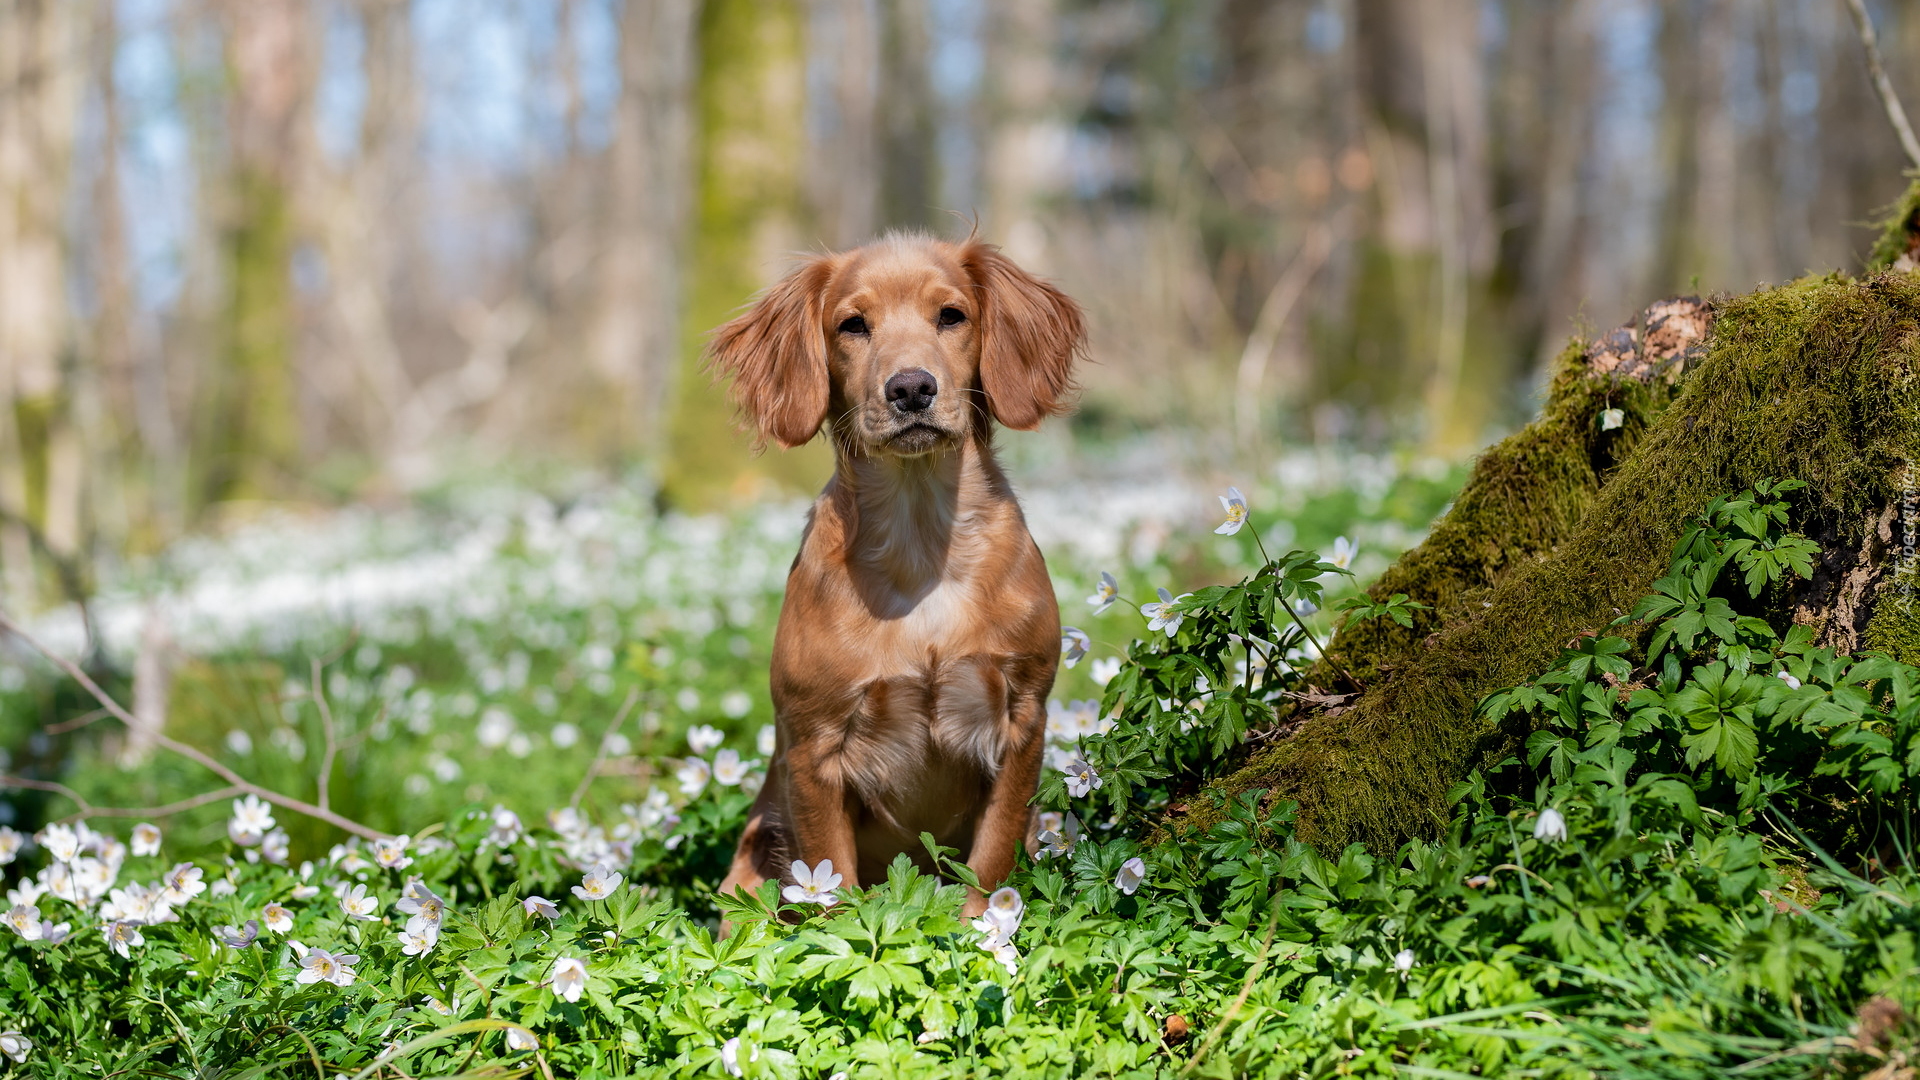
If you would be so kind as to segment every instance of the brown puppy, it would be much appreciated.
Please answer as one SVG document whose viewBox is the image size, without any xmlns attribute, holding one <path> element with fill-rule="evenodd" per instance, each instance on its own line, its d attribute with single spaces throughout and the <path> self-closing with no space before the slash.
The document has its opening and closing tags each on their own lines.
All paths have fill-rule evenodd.
<svg viewBox="0 0 1920 1080">
<path fill-rule="evenodd" d="M 1067 296 L 1020 270 L 991 245 L 896 234 L 863 248 L 808 259 L 713 336 L 712 367 L 732 378 L 732 396 L 763 437 L 793 448 L 827 428 L 837 469 L 813 507 L 788 583 L 770 668 L 778 747 L 721 891 L 785 878 L 791 861 L 831 861 L 846 888 L 882 881 L 887 864 L 904 851 L 925 867 L 922 831 L 961 851 L 984 887 L 1004 879 L 1025 836 L 1042 757 L 1046 705 L 1060 654 L 1057 604 L 1045 565 L 991 449 L 992 422 L 1029 430 L 1064 407 L 1084 333 L 1081 311 Z M 983 911 L 984 896 L 970 893 L 966 914 Z"/>
</svg>

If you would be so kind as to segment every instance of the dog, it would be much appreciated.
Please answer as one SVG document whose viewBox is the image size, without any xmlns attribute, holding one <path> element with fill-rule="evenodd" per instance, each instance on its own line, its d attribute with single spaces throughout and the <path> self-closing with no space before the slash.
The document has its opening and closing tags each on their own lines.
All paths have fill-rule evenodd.
<svg viewBox="0 0 1920 1080">
<path fill-rule="evenodd" d="M 1019 268 L 996 247 L 973 238 L 955 244 L 916 234 L 894 234 L 861 248 L 807 258 L 710 338 L 707 361 L 761 441 L 795 448 L 824 431 L 835 453 L 835 472 L 811 508 L 779 617 L 769 676 L 778 738 L 766 781 L 752 808 L 721 892 L 790 879 L 789 863 L 830 861 L 848 888 L 879 882 L 902 852 L 932 873 L 920 834 L 959 851 L 982 888 L 969 890 L 963 915 L 977 916 L 1028 840 L 1044 744 L 1046 705 L 1060 657 L 1060 616 L 1047 568 L 992 448 L 994 423 L 1026 431 L 1067 409 L 1086 339 L 1082 309 L 1062 292 Z"/>
</svg>

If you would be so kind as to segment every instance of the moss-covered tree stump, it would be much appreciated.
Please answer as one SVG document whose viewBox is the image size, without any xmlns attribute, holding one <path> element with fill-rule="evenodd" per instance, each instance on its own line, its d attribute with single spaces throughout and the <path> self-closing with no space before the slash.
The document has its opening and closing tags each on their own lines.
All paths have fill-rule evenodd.
<svg viewBox="0 0 1920 1080">
<path fill-rule="evenodd" d="M 1533 678 L 1579 635 L 1601 631 L 1628 611 L 1667 570 L 1673 544 L 1708 501 L 1768 478 L 1800 478 L 1795 527 L 1823 545 L 1815 576 L 1774 601 L 1782 619 L 1812 626 L 1820 643 L 1844 650 L 1881 649 L 1909 662 L 1920 661 L 1920 625 L 1910 605 L 1920 446 L 1920 275 L 1893 263 L 1913 249 L 1920 197 L 1911 192 L 1864 275 L 1828 274 L 1734 298 L 1663 300 L 1626 326 L 1561 354 L 1541 418 L 1481 454 L 1459 496 L 1423 544 L 1404 555 L 1369 590 L 1378 599 L 1402 592 L 1430 606 L 1410 631 L 1382 619 L 1339 629 L 1328 649 L 1361 684 L 1349 686 L 1324 662 L 1313 680 L 1329 691 L 1276 718 L 1282 738 L 1261 740 L 1221 786 L 1232 793 L 1259 788 L 1299 804 L 1299 835 L 1326 850 L 1359 840 L 1381 851 L 1438 832 L 1448 819 L 1447 791 L 1468 773 L 1514 753 L 1528 732 L 1482 721 L 1477 705 L 1487 693 Z"/>
</svg>

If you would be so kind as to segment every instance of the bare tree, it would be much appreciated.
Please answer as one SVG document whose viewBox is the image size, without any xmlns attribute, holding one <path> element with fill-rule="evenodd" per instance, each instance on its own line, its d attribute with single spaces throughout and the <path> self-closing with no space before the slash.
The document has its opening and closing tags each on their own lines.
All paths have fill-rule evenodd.
<svg viewBox="0 0 1920 1080">
<path fill-rule="evenodd" d="M 197 429 L 199 497 L 209 503 L 238 496 L 257 497 L 285 489 L 300 469 L 301 435 L 295 405 L 295 307 L 290 271 L 297 228 L 296 189 L 308 151 L 309 133 L 304 121 L 311 91 L 311 59 L 305 44 L 313 38 L 306 8 L 299 0 L 223 0 L 220 9 L 233 91 L 227 97 L 229 158 L 221 231 L 224 303 L 219 322 L 219 364 L 204 374 Z"/>
<path fill-rule="evenodd" d="M 605 159 L 595 297 L 586 342 L 594 369 L 620 394 L 620 414 L 636 434 L 633 444 L 658 453 L 662 394 L 671 385 L 680 341 L 679 322 L 682 297 L 679 276 L 688 194 L 689 99 L 695 47 L 693 0 L 629 0 L 621 10 L 619 66 L 621 87 Z"/>
<path fill-rule="evenodd" d="M 53 0 L 22 0 L 0 6 L 0 572 L 7 604 L 26 604 L 36 597 L 30 520 L 42 520 L 41 539 L 58 556 L 72 557 L 79 545 L 81 451 L 65 391 L 61 357 L 72 338 L 65 292 L 64 209 L 84 64 L 79 35 L 87 15 L 84 6 Z M 40 513 L 30 503 L 30 473 L 39 472 Z"/>
<path fill-rule="evenodd" d="M 712 386 L 699 361 L 704 334 L 779 274 L 804 237 L 801 202 L 805 121 L 804 21 L 798 0 L 705 0 L 697 27 L 699 67 L 694 98 L 695 196 L 687 278 L 687 311 L 662 478 L 666 497 L 682 506 L 709 506 L 760 481 L 784 482 L 805 489 L 817 488 L 829 468 L 825 452 L 818 442 L 807 450 L 751 457 L 746 438 L 733 430 L 731 410 L 721 390 Z"/>
</svg>

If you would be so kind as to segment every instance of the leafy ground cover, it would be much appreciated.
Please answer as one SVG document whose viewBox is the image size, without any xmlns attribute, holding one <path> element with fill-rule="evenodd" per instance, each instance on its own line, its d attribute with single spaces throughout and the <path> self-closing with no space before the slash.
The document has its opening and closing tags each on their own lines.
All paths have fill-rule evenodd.
<svg viewBox="0 0 1920 1080">
<path fill-rule="evenodd" d="M 424 799 L 405 837 L 310 848 L 266 807 L 245 800 L 208 808 L 223 839 L 213 851 L 185 814 L 157 830 L 54 826 L 0 836 L 15 871 L 0 966 L 0 1049 L 35 1075 L 161 1074 L 902 1076 L 1713 1076 L 1906 1075 L 1915 1055 L 1920 884 L 1911 865 L 1920 740 L 1920 671 L 1880 656 L 1836 656 L 1779 622 L 1769 594 L 1806 569 L 1814 546 L 1791 530 L 1792 482 L 1712 502 L 1674 550 L 1670 574 L 1621 622 L 1578 637 L 1538 676 L 1482 702 L 1490 718 L 1533 726 L 1524 751 L 1456 788 L 1446 835 L 1392 852 L 1318 851 L 1294 838 L 1291 804 L 1209 795 L 1204 783 L 1285 695 L 1311 692 L 1291 661 L 1311 656 L 1346 580 L 1338 563 L 1301 550 L 1264 557 L 1280 526 L 1255 490 L 1253 526 L 1231 539 L 1260 552 L 1258 571 L 1236 582 L 1155 598 L 1177 566 L 1127 574 L 1095 632 L 1054 717 L 1055 764 L 1042 788 L 1046 847 L 1022 863 L 982 921 L 957 918 L 964 866 L 935 879 L 899 862 L 886 882 L 853 890 L 808 867 L 811 887 L 721 899 L 710 892 L 755 784 L 755 704 L 736 717 L 664 713 L 622 783 L 595 782 L 576 805 L 549 779 L 542 813 L 514 812 L 493 793 L 438 814 Z M 634 714 L 678 693 L 669 661 L 683 638 L 633 644 L 606 665 L 595 710 L 635 697 Z M 1170 809 L 1214 800 L 1208 828 L 1183 828 Z M 1410 617 L 1390 601 L 1350 604 L 1349 619 Z M 489 786 L 551 751 L 544 744 L 484 775 Z M 355 713 L 371 725 L 383 714 L 372 698 Z M 316 707 L 289 688 L 275 706 Z M 529 684 L 555 669 L 528 658 Z"/>
</svg>

